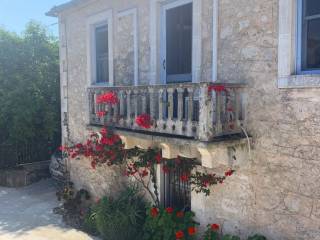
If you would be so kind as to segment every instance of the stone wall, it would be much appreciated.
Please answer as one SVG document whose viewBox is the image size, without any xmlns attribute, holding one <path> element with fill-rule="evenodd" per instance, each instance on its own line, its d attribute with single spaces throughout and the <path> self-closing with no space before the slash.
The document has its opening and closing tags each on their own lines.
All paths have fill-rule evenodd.
<svg viewBox="0 0 320 240">
<path fill-rule="evenodd" d="M 320 89 L 277 89 L 278 0 L 219 0 L 218 70 L 218 81 L 235 82 L 245 81 L 248 85 L 246 90 L 247 96 L 246 127 L 253 138 L 253 147 L 251 156 L 246 163 L 241 165 L 237 173 L 224 184 L 213 189 L 213 194 L 209 198 L 192 193 L 192 204 L 202 224 L 217 222 L 222 224 L 225 232 L 237 233 L 243 236 L 256 232 L 264 234 L 271 240 L 320 239 L 320 123 Z M 62 14 L 61 19 L 67 25 L 68 61 L 68 95 L 70 138 L 74 141 L 82 141 L 86 135 L 87 113 L 86 87 L 88 83 L 86 71 L 86 34 L 85 21 L 86 17 L 104 9 L 114 8 L 114 13 L 137 6 L 139 23 L 139 83 L 144 84 L 148 83 L 150 66 L 149 12 L 149 0 L 97 0 L 88 5 L 69 10 Z M 103 169 L 93 172 L 86 161 L 71 162 L 71 175 L 78 185 L 86 186 L 97 194 L 101 194 L 104 188 L 108 190 L 110 181 L 117 182 L 115 173 L 107 174 Z M 202 28 L 202 79 L 206 81 L 211 79 L 212 54 L 212 0 L 202 0 L 203 23 Z M 123 80 L 132 74 L 132 66 L 124 66 L 132 60 L 132 50 L 131 45 L 125 49 L 117 49 L 115 63 L 116 79 Z M 119 28 L 115 27 L 114 34 L 124 31 L 123 39 L 118 39 L 120 43 L 127 38 L 131 39 L 126 22 L 131 20 L 126 19 Z M 124 69 L 120 74 L 116 69 Z"/>
</svg>

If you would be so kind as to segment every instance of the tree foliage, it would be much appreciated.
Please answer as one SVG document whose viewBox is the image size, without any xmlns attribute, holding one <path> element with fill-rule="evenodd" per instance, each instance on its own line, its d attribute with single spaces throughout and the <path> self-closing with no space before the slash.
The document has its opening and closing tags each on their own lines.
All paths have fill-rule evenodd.
<svg viewBox="0 0 320 240">
<path fill-rule="evenodd" d="M 30 22 L 26 27 L 25 33 L 18 35 L 0 28 L 0 132 L 0 144 L 26 143 L 35 140 L 46 141 L 54 139 L 59 139 L 60 133 L 60 112 L 59 79 L 59 51 L 57 39 L 48 35 L 46 29 L 36 22 Z"/>
</svg>

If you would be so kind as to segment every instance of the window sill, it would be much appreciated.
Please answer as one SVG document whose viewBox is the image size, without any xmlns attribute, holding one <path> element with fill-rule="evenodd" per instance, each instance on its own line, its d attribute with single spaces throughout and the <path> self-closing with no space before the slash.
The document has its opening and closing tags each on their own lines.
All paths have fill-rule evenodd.
<svg viewBox="0 0 320 240">
<path fill-rule="evenodd" d="M 279 77 L 278 80 L 278 88 L 282 89 L 286 89 L 305 88 L 320 88 L 320 74 L 313 74 L 311 75 L 294 75 L 283 77 Z"/>
</svg>

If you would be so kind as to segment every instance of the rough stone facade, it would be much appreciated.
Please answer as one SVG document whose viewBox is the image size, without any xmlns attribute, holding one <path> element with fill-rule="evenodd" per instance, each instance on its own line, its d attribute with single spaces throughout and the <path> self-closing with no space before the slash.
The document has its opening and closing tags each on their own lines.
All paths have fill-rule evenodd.
<svg viewBox="0 0 320 240">
<path fill-rule="evenodd" d="M 277 58 L 278 54 L 278 12 L 279 0 L 219 0 L 218 51 L 218 82 L 247 82 L 246 128 L 252 137 L 253 147 L 250 157 L 240 165 L 237 173 L 224 184 L 213 189 L 213 193 L 209 198 L 192 193 L 192 206 L 202 224 L 217 222 L 221 224 L 225 232 L 236 233 L 244 237 L 251 233 L 262 233 L 272 240 L 313 239 L 320 239 L 320 88 L 290 89 L 279 89 L 277 84 L 278 72 Z M 87 101 L 86 88 L 88 87 L 86 46 L 86 18 L 105 9 L 113 9 L 114 35 L 114 46 L 115 78 L 117 84 L 129 84 L 133 75 L 132 63 L 133 59 L 132 30 L 132 22 L 130 15 L 119 20 L 117 12 L 132 8 L 138 8 L 139 84 L 148 84 L 150 75 L 150 4 L 151 0 L 95 0 L 66 10 L 60 13 L 60 26 L 65 26 L 65 32 L 61 31 L 61 39 L 66 39 L 66 46 L 61 46 L 61 51 L 68 51 L 62 57 L 62 65 L 68 68 L 62 67 L 62 74 L 66 72 L 65 78 L 67 85 L 62 85 L 63 99 L 67 100 L 68 126 L 70 141 L 82 141 L 87 134 Z M 118 174 L 107 174 L 103 168 L 94 173 L 84 160 L 79 162 L 70 162 L 71 176 L 78 185 L 87 187 L 96 195 L 104 194 L 103 189 L 109 189 L 110 184 L 118 182 Z M 209 82 L 212 78 L 212 44 L 213 0 L 202 0 L 202 49 L 201 80 Z"/>
</svg>

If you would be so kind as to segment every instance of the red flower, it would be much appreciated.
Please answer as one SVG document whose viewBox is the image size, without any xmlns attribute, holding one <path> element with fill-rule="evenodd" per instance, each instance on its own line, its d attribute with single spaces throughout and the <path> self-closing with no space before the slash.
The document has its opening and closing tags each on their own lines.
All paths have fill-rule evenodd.
<svg viewBox="0 0 320 240">
<path fill-rule="evenodd" d="M 208 187 L 209 185 L 209 181 L 206 180 L 202 182 L 202 183 L 204 187 Z"/>
<path fill-rule="evenodd" d="M 114 105 L 118 103 L 119 101 L 117 95 L 113 92 L 107 92 L 103 94 L 98 96 L 97 99 L 97 104 L 109 104 Z"/>
<path fill-rule="evenodd" d="M 160 164 L 162 160 L 162 157 L 160 152 L 156 155 L 155 159 L 158 164 Z"/>
<path fill-rule="evenodd" d="M 142 115 L 137 116 L 136 120 L 135 120 L 137 125 L 143 128 L 147 129 L 151 128 L 152 124 L 151 122 L 151 118 L 150 115 L 146 114 L 142 114 Z"/>
<path fill-rule="evenodd" d="M 188 233 L 190 236 L 195 235 L 197 231 L 195 227 L 189 227 L 188 229 Z"/>
<path fill-rule="evenodd" d="M 234 170 L 227 170 L 229 171 L 225 172 L 225 176 L 231 176 L 234 172 Z"/>
<path fill-rule="evenodd" d="M 179 218 L 183 218 L 184 216 L 184 212 L 180 211 L 179 210 L 176 214 L 177 217 Z"/>
<path fill-rule="evenodd" d="M 211 230 L 216 231 L 218 231 L 220 227 L 218 224 L 212 224 L 211 226 Z"/>
<path fill-rule="evenodd" d="M 105 116 L 106 114 L 106 112 L 104 111 L 100 111 L 96 113 L 97 117 L 100 117 L 101 118 Z"/>
<path fill-rule="evenodd" d="M 225 86 L 221 85 L 211 85 L 208 87 L 208 91 L 210 92 L 214 90 L 215 92 L 219 92 L 226 91 L 226 90 Z"/>
<path fill-rule="evenodd" d="M 180 231 L 177 231 L 175 235 L 176 235 L 176 239 L 181 239 L 185 236 L 184 235 L 183 231 L 179 230 Z"/>
<path fill-rule="evenodd" d="M 96 161 L 91 161 L 91 165 L 92 169 L 96 170 L 94 169 L 96 169 L 96 163 L 97 165 Z"/>
<path fill-rule="evenodd" d="M 167 209 L 166 207 L 166 211 L 168 214 L 172 214 L 174 210 L 172 207 L 168 207 Z"/>
<path fill-rule="evenodd" d="M 83 146 L 81 143 L 78 143 L 76 146 L 76 148 L 80 149 L 84 147 Z"/>
<path fill-rule="evenodd" d="M 141 177 L 145 177 L 148 176 L 148 171 L 145 169 L 144 169 L 141 174 Z"/>
<path fill-rule="evenodd" d="M 154 218 L 158 216 L 159 212 L 159 210 L 158 209 L 154 207 L 154 209 L 153 207 L 150 211 L 151 216 Z"/>
<path fill-rule="evenodd" d="M 73 159 L 77 157 L 79 155 L 77 153 L 73 153 L 71 156 L 72 159 L 73 157 Z"/>
<path fill-rule="evenodd" d="M 102 128 L 100 132 L 103 136 L 107 135 L 108 131 L 106 128 Z"/>
<path fill-rule="evenodd" d="M 65 147 L 64 146 L 60 146 L 59 149 L 59 151 L 65 151 Z"/>
<path fill-rule="evenodd" d="M 189 180 L 189 176 L 187 174 L 183 174 L 180 178 L 181 181 L 183 182 L 187 182 Z"/>
</svg>

